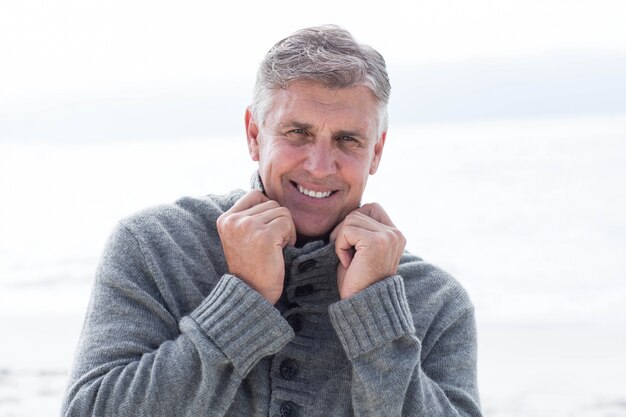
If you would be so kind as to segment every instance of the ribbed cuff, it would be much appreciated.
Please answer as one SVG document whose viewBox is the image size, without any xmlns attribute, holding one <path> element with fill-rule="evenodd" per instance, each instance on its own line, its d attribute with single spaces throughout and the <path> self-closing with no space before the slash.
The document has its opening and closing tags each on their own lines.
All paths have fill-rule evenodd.
<svg viewBox="0 0 626 417">
<path fill-rule="evenodd" d="M 232 362 L 241 375 L 245 376 L 256 363 L 262 358 L 277 352 L 294 337 L 293 331 L 286 320 L 281 316 L 280 312 L 258 293 L 238 278 L 232 275 L 226 274 L 219 280 L 218 284 L 198 308 L 191 313 L 191 317 L 204 329 L 208 336 L 223 352 Z"/>
<path fill-rule="evenodd" d="M 400 337 L 408 333 L 414 333 L 415 329 L 406 297 L 402 278 L 397 275 L 385 279 L 372 285 L 359 293 L 351 297 L 332 304 L 329 308 L 330 319 L 349 359 L 353 359 Z"/>
</svg>

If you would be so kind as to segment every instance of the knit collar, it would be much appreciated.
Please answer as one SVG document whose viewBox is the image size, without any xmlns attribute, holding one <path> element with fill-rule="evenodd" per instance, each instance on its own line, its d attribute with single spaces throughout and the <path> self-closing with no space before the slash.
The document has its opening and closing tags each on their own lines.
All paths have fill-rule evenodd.
<svg viewBox="0 0 626 417">
<path fill-rule="evenodd" d="M 252 175 L 250 179 L 250 183 L 251 189 L 256 189 L 260 191 L 264 194 L 265 194 L 265 190 L 259 173 L 258 170 L 255 170 Z"/>
</svg>

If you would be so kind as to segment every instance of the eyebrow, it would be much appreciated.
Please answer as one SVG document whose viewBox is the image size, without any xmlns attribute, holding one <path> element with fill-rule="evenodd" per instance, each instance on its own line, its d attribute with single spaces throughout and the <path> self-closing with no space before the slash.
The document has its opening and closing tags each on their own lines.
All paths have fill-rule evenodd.
<svg viewBox="0 0 626 417">
<path fill-rule="evenodd" d="M 294 121 L 293 121 L 288 122 L 279 124 L 279 127 L 284 128 L 290 128 L 288 127 L 295 128 L 300 128 L 310 130 L 313 126 L 313 125 L 306 123 Z"/>
<path fill-rule="evenodd" d="M 368 138 L 359 131 L 339 130 L 341 131 L 336 132 L 335 136 L 347 136 L 364 139 Z"/>
</svg>

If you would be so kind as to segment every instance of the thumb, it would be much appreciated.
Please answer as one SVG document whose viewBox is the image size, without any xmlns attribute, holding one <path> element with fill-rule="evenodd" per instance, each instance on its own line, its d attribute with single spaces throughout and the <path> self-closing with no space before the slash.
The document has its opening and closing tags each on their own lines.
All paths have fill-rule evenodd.
<svg viewBox="0 0 626 417">
<path fill-rule="evenodd" d="M 335 245 L 335 251 L 338 257 L 340 262 L 345 268 L 349 267 L 354 257 L 355 251 L 354 247 L 350 246 L 346 247 L 342 247 L 338 245 Z"/>
</svg>

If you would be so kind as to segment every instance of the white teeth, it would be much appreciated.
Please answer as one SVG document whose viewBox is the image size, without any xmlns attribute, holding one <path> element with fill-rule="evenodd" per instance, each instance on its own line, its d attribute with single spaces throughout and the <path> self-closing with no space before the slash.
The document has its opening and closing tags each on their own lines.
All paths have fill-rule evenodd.
<svg viewBox="0 0 626 417">
<path fill-rule="evenodd" d="M 298 188 L 299 192 L 310 197 L 321 199 L 321 198 L 325 198 L 329 197 L 332 193 L 332 191 L 328 191 L 322 192 L 319 191 L 317 192 L 309 190 L 299 185 L 298 184 Z"/>
</svg>

